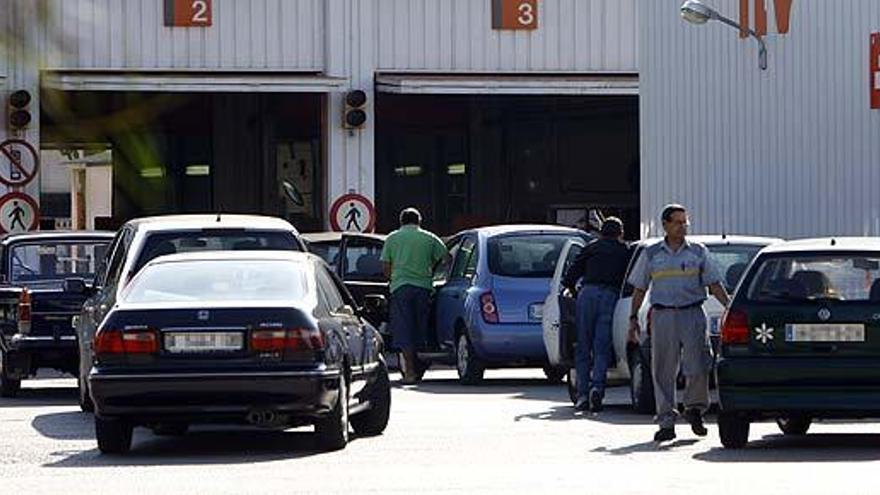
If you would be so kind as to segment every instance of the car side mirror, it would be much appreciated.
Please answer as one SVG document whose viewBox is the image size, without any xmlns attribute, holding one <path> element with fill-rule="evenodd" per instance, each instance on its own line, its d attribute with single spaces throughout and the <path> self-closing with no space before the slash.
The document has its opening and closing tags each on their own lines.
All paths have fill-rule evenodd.
<svg viewBox="0 0 880 495">
<path fill-rule="evenodd" d="M 364 296 L 363 300 L 364 302 L 364 309 L 365 313 L 380 321 L 387 321 L 388 317 L 388 302 L 385 296 L 381 294 L 369 294 Z"/>
<path fill-rule="evenodd" d="M 346 304 L 346 305 L 341 306 L 337 311 L 338 315 L 339 314 L 350 316 L 354 316 L 357 314 L 356 313 L 355 309 L 351 307 L 352 306 Z"/>
<path fill-rule="evenodd" d="M 64 292 L 74 294 L 78 294 L 82 295 L 88 293 L 88 286 L 84 280 L 80 278 L 67 278 L 64 282 Z"/>
</svg>

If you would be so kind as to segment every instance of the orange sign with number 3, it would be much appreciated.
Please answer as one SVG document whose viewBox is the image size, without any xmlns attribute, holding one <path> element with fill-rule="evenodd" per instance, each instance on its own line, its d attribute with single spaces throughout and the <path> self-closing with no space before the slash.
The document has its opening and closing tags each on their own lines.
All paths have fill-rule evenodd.
<svg viewBox="0 0 880 495">
<path fill-rule="evenodd" d="M 493 27 L 494 29 L 515 30 L 533 30 L 538 28 L 538 0 L 492 0 Z"/>
</svg>

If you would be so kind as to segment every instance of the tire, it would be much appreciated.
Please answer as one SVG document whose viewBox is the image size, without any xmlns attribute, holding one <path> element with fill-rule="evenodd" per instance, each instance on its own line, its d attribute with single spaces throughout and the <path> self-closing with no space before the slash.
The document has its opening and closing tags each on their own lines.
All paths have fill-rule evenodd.
<svg viewBox="0 0 880 495">
<path fill-rule="evenodd" d="M 348 387 L 344 372 L 339 379 L 339 391 L 337 403 L 329 414 L 329 415 L 316 421 L 315 426 L 315 431 L 319 448 L 326 451 L 334 451 L 344 449 L 349 441 L 349 414 Z"/>
<path fill-rule="evenodd" d="M 94 404 L 89 394 L 87 379 L 80 374 L 77 379 L 79 394 L 79 404 L 81 411 L 88 413 L 94 412 Z"/>
<path fill-rule="evenodd" d="M 571 401 L 573 405 L 577 403 L 577 376 L 575 368 L 570 368 L 567 373 L 566 380 L 568 394 Z"/>
<path fill-rule="evenodd" d="M 168 424 L 160 424 L 152 429 L 154 435 L 159 436 L 179 437 L 184 435 L 188 432 L 189 425 L 185 423 L 172 423 Z"/>
<path fill-rule="evenodd" d="M 4 352 L 0 350 L 0 397 L 11 398 L 16 397 L 21 387 L 21 379 L 13 379 L 8 376 L 6 372 L 6 357 Z"/>
<path fill-rule="evenodd" d="M 562 367 L 546 366 L 542 368 L 548 382 L 552 384 L 561 384 L 568 374 L 568 370 Z"/>
<path fill-rule="evenodd" d="M 812 418 L 798 415 L 791 416 L 784 416 L 776 419 L 777 424 L 785 436 L 802 436 L 806 434 L 810 427 L 812 422 Z"/>
<path fill-rule="evenodd" d="M 731 449 L 740 449 L 745 447 L 748 442 L 750 424 L 748 419 L 741 415 L 723 412 L 719 414 L 718 421 L 719 433 L 722 445 L 726 448 Z"/>
<path fill-rule="evenodd" d="M 640 351 L 637 350 L 632 353 L 629 365 L 630 369 L 630 389 L 631 401 L 634 411 L 639 414 L 654 414 L 656 410 L 656 405 L 651 372 L 642 356 Z"/>
<path fill-rule="evenodd" d="M 474 350 L 466 334 L 463 333 L 458 336 L 456 343 L 456 367 L 458 374 L 460 383 L 464 385 L 476 385 L 482 383 L 484 372 L 484 366 L 475 355 Z"/>
<path fill-rule="evenodd" d="M 99 416 L 95 416 L 95 431 L 99 450 L 105 454 L 122 454 L 126 453 L 130 450 L 131 446 L 133 427 L 130 423 L 118 418 L 103 418 Z"/>
<path fill-rule="evenodd" d="M 353 429 L 358 435 L 367 436 L 376 436 L 382 434 L 386 428 L 390 417 L 391 401 L 391 386 L 387 368 L 383 362 L 379 367 L 376 380 L 372 386 L 368 398 L 371 407 L 366 411 L 351 417 L 350 421 Z"/>
</svg>

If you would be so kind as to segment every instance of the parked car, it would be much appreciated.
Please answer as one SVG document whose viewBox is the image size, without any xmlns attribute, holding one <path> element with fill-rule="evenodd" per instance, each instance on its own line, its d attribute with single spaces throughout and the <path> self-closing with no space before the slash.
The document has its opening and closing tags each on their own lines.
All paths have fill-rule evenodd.
<svg viewBox="0 0 880 495">
<path fill-rule="evenodd" d="M 84 288 L 93 282 L 95 272 L 113 236 L 107 232 L 36 232 L 4 236 L 0 242 L 0 396 L 11 397 L 18 393 L 22 379 L 35 375 L 38 369 L 51 368 L 76 375 L 79 369 L 76 336 L 72 323 L 73 316 L 77 314 L 85 298 Z"/>
<path fill-rule="evenodd" d="M 717 374 L 720 409 L 718 424 L 722 444 L 728 448 L 740 448 L 747 445 L 751 421 L 774 418 L 785 435 L 804 435 L 816 418 L 880 418 L 880 255 L 880 240 L 873 238 L 837 238 L 794 241 L 769 247 L 762 251 L 747 272 L 722 325 L 720 358 L 717 365 Z"/>
<path fill-rule="evenodd" d="M 640 324 L 642 329 L 641 344 L 637 346 L 627 342 L 633 287 L 624 282 L 615 311 L 613 323 L 614 356 L 608 378 L 629 381 L 631 400 L 635 411 L 645 414 L 654 414 L 653 382 L 650 370 L 650 290 L 639 313 Z M 561 293 L 559 280 L 566 264 L 570 264 L 585 244 L 575 240 L 560 253 L 559 267 L 552 283 L 554 297 L 548 298 L 544 323 L 545 341 L 552 364 L 566 367 L 568 371 L 568 382 L 571 399 L 575 400 L 576 373 L 573 367 L 575 336 L 574 320 L 575 300 L 568 294 Z M 732 293 L 750 262 L 764 246 L 782 242 L 776 238 L 719 235 L 688 236 L 690 241 L 706 244 L 712 258 L 719 268 L 728 291 Z M 704 306 L 707 316 L 707 325 L 714 350 L 718 348 L 719 323 L 724 308 L 713 298 L 708 298 Z M 645 247 L 663 240 L 655 238 L 637 242 L 632 245 L 633 253 L 626 278 Z"/>
<path fill-rule="evenodd" d="M 382 434 L 389 420 L 391 395 L 388 374 L 382 356 L 382 338 L 357 312 L 351 295 L 320 258 L 306 253 L 264 252 L 214 252 L 164 256 L 148 263 L 125 289 L 95 335 L 95 362 L 87 378 L 95 410 L 95 430 L 99 449 L 105 453 L 124 453 L 130 449 L 133 427 L 146 426 L 161 434 L 183 434 L 192 423 L 250 424 L 271 429 L 314 424 L 319 445 L 327 450 L 343 449 L 349 441 L 349 427 L 362 436 Z"/>
<path fill-rule="evenodd" d="M 381 295 L 388 299 L 389 293 L 389 286 L 384 274 L 381 254 L 386 236 L 377 234 L 369 234 L 342 232 L 303 233 L 302 235 L 309 251 L 321 257 L 341 279 L 359 305 L 363 305 L 367 295 Z M 376 321 L 370 321 L 378 327 L 387 321 L 387 315 L 378 315 Z"/>
<path fill-rule="evenodd" d="M 561 249 L 571 239 L 590 240 L 589 234 L 576 229 L 546 225 L 506 225 L 469 230 L 455 235 L 448 243 L 453 261 L 438 271 L 434 307 L 434 327 L 436 340 L 433 352 L 420 354 L 420 358 L 429 362 L 447 360 L 455 363 L 460 381 L 466 385 L 481 382 L 485 368 L 542 367 L 550 380 L 559 382 L 564 376 L 566 369 L 551 366 L 543 343 L 541 325 L 544 303 Z"/>
<path fill-rule="evenodd" d="M 133 220 L 125 224 L 118 232 L 108 250 L 107 256 L 96 274 L 94 287 L 88 290 L 88 297 L 83 304 L 76 328 L 80 360 L 79 377 L 86 377 L 93 362 L 92 346 L 95 332 L 108 313 L 117 303 L 119 295 L 137 272 L 151 260 L 160 256 L 178 253 L 214 250 L 266 250 L 305 251 L 305 246 L 295 228 L 287 221 L 277 218 L 248 215 L 190 215 L 162 216 Z M 90 411 L 92 406 L 88 391 L 88 383 L 80 378 L 79 383 L 80 406 L 85 411 Z"/>
</svg>

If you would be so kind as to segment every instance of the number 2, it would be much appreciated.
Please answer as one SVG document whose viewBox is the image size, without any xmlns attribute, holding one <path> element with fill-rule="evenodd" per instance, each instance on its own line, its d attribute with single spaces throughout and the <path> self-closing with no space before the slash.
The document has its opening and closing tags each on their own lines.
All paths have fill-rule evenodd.
<svg viewBox="0 0 880 495">
<path fill-rule="evenodd" d="M 208 7 L 206 0 L 193 0 L 191 7 L 193 12 L 192 21 L 194 23 L 208 23 L 208 19 L 207 15 Z"/>
<path fill-rule="evenodd" d="M 520 14 L 517 20 L 520 24 L 524 26 L 528 26 L 532 24 L 535 20 L 534 9 L 532 5 L 528 3 L 521 3 L 518 8 Z"/>
</svg>

